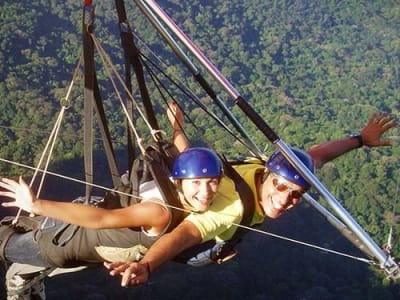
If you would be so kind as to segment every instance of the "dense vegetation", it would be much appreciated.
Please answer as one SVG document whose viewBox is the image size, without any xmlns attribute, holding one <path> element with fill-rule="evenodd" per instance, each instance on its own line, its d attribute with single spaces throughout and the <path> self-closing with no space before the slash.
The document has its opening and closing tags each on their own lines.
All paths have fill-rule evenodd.
<svg viewBox="0 0 400 300">
<path fill-rule="evenodd" d="M 229 1 L 160 1 L 160 4 L 277 133 L 288 144 L 306 148 L 329 139 L 339 138 L 359 129 L 366 123 L 371 113 L 385 111 L 399 117 L 400 8 L 395 1 L 267 1 L 263 0 Z M 49 299 L 93 298 L 114 299 L 130 296 L 140 299 L 176 299 L 180 297 L 198 299 L 398 299 L 399 290 L 361 263 L 252 233 L 241 246 L 241 255 L 223 267 L 210 267 L 199 270 L 173 264 L 155 274 L 150 283 L 140 288 L 124 290 L 104 272 L 73 274 L 67 284 L 65 278 L 53 278 L 48 283 Z M 2 0 L 0 16 L 0 157 L 33 166 L 37 162 L 60 109 L 60 101 L 65 95 L 80 52 L 82 7 L 79 1 L 20 1 Z M 381 245 L 385 242 L 391 225 L 397 234 L 400 229 L 397 191 L 399 174 L 399 128 L 387 134 L 393 139 L 393 148 L 362 148 L 334 161 L 319 171 L 318 177 L 352 214 L 365 230 Z M 300 209 L 271 224 L 265 224 L 262 229 L 349 252 L 359 253 L 308 206 L 304 204 Z M 77 83 L 53 159 L 52 170 L 75 177 L 82 177 L 82 102 L 81 87 Z M 216 108 L 192 80 L 185 69 L 166 48 L 160 37 L 143 17 L 131 0 L 126 2 L 130 23 L 149 48 L 143 48 L 147 55 L 158 54 L 167 65 L 167 73 L 185 82 L 211 110 Z M 192 142 L 207 144 L 232 157 L 243 153 L 230 136 L 178 92 L 176 97 L 187 110 L 188 117 L 197 127 L 188 124 L 187 128 Z M 95 34 L 118 68 L 122 70 L 122 52 L 118 35 L 116 12 L 112 1 L 96 1 L 96 23 Z M 122 153 L 125 145 L 124 120 L 115 108 L 115 99 L 103 70 L 98 71 L 113 138 Z M 209 80 L 261 149 L 269 144 L 214 80 Z M 48 186 L 46 192 L 59 198 L 71 199 L 66 182 Z M 1 175 L 29 174 L 28 170 L 1 162 Z M 166 127 L 162 107 L 157 107 L 161 125 Z M 398 243 L 393 252 L 400 258 L 400 247 Z M 269 146 L 267 155 L 275 148 Z M 95 147 L 101 151 L 100 142 Z M 198 66 L 208 78 L 207 72 Z"/>
</svg>

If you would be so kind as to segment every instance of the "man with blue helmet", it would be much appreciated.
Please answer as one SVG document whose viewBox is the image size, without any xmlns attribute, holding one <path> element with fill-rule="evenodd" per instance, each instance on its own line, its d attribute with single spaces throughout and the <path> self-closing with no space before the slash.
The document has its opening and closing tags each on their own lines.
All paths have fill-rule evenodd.
<svg viewBox="0 0 400 300">
<path fill-rule="evenodd" d="M 234 236 L 245 212 L 234 182 L 228 178 L 224 177 L 221 182 L 218 192 L 209 210 L 199 215 L 191 214 L 171 232 L 163 236 L 149 249 L 144 257 L 140 262 L 126 263 L 105 263 L 106 267 L 111 270 L 110 275 L 122 275 L 122 286 L 139 284 L 147 281 L 149 274 L 165 262 L 172 259 L 190 247 L 213 240 L 218 243 L 231 240 Z M 286 159 L 280 152 L 275 152 L 265 164 L 243 164 L 235 166 L 235 170 L 247 184 L 251 191 L 254 201 L 254 210 L 251 217 L 250 226 L 261 223 L 267 218 L 276 219 L 285 212 L 296 206 L 303 194 L 309 189 L 310 185 L 301 175 Z M 391 141 L 382 139 L 383 133 L 397 125 L 393 117 L 381 112 L 380 115 L 373 114 L 367 124 L 358 135 L 331 141 L 313 147 L 306 152 L 292 147 L 293 152 L 312 173 L 317 168 L 341 155 L 363 146 L 371 147 L 384 146 L 391 146 Z M 207 250 L 209 257 L 213 255 L 212 251 Z"/>
<path fill-rule="evenodd" d="M 292 208 L 300 201 L 302 194 L 310 188 L 310 185 L 292 165 L 288 161 L 278 150 L 269 159 L 266 164 L 266 168 L 261 179 L 260 189 L 261 207 L 263 208 L 264 214 L 270 218 L 278 218 L 283 212 Z M 295 148 L 291 148 L 292 151 L 310 171 L 314 172 L 314 164 L 312 158 L 307 152 Z M 268 195 L 264 197 L 263 195 Z"/>
</svg>

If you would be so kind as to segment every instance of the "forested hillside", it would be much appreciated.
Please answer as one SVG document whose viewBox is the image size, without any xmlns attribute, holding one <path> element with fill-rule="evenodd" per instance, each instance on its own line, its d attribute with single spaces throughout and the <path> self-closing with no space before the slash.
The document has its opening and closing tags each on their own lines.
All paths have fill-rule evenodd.
<svg viewBox="0 0 400 300">
<path fill-rule="evenodd" d="M 357 131 L 367 122 L 371 113 L 385 111 L 399 118 L 400 8 L 396 1 L 309 1 L 305 0 L 283 1 L 249 0 L 215 1 L 195 0 L 189 1 L 157 1 L 183 30 L 287 144 L 304 148 Z M 105 270 L 50 279 L 48 283 L 49 299 L 117 299 L 130 296 L 137 299 L 314 299 L 399 299 L 399 288 L 389 283 L 363 263 L 252 232 L 240 246 L 239 257 L 223 266 L 215 266 L 199 269 L 173 264 L 157 272 L 149 283 L 142 287 L 127 290 L 118 287 L 118 281 L 108 276 Z M 65 96 L 81 51 L 82 1 L 62 1 L 46 0 L 20 1 L 2 0 L 0 15 L 0 158 L 32 166 L 38 162 L 61 107 L 60 102 Z M 400 230 L 398 193 L 400 170 L 399 128 L 395 128 L 385 136 L 393 141 L 393 147 L 356 150 L 326 165 L 317 175 L 363 227 L 380 244 L 384 244 L 391 226 L 397 235 Z M 360 254 L 310 207 L 302 205 L 299 209 L 276 221 L 263 225 L 261 229 L 348 253 Z M 83 104 L 82 83 L 78 82 L 73 92 L 52 161 L 51 171 L 82 178 L 82 110 Z M 128 18 L 138 37 L 138 44 L 148 56 L 158 56 L 168 73 L 183 81 L 198 94 L 204 104 L 212 108 L 211 101 L 190 78 L 190 74 L 178 61 L 132 1 L 126 1 Z M 244 154 L 227 133 L 211 121 L 205 113 L 183 99 L 178 99 L 186 109 L 189 136 L 194 143 L 207 145 L 230 157 Z M 117 16 L 113 1 L 96 1 L 95 35 L 123 75 L 123 57 L 117 25 Z M 113 139 L 122 153 L 126 149 L 125 120 L 114 109 L 114 97 L 104 69 L 98 72 Z M 235 105 L 229 95 L 211 79 L 212 85 L 262 150 L 267 146 L 266 155 L 275 149 Z M 45 187 L 44 192 L 60 199 L 71 199 L 83 191 L 83 187 L 70 188 L 67 181 Z M 31 170 L 0 161 L 1 176 L 32 175 Z M 156 108 L 161 124 L 170 133 L 163 116 L 164 106 Z M 105 175 L 106 163 L 99 158 L 96 164 Z M 397 242 L 394 249 L 395 256 L 400 257 L 400 246 Z M 102 151 L 101 143 L 96 141 L 95 150 Z M 207 71 L 198 64 L 198 68 L 209 78 Z"/>
</svg>

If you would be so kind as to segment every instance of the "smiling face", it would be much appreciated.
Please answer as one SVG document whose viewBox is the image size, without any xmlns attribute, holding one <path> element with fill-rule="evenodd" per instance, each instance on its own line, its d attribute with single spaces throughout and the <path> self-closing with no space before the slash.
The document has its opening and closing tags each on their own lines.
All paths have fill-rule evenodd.
<svg viewBox="0 0 400 300">
<path fill-rule="evenodd" d="M 214 197 L 217 192 L 219 184 L 219 178 L 192 178 L 188 179 L 182 179 L 180 183 L 182 192 L 181 194 L 181 198 L 184 197 L 183 203 L 187 202 L 190 210 L 198 212 L 203 212 L 207 210 L 211 204 Z"/>
<path fill-rule="evenodd" d="M 294 207 L 300 200 L 302 195 L 305 191 L 302 187 L 289 181 L 278 175 L 271 172 L 263 183 L 260 184 L 259 191 L 260 189 L 259 200 L 260 204 L 264 211 L 265 215 L 271 218 L 277 218 L 281 215 L 286 211 Z"/>
</svg>

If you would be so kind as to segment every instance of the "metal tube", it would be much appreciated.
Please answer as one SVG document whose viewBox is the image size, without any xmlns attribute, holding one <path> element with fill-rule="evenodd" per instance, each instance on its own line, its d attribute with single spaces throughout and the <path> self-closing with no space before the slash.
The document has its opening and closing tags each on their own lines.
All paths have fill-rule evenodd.
<svg viewBox="0 0 400 300">
<path fill-rule="evenodd" d="M 208 83 L 201 75 L 200 71 L 185 53 L 174 39 L 171 34 L 167 31 L 163 25 L 157 18 L 151 9 L 145 1 L 141 1 L 133 0 L 159 33 L 161 34 L 173 51 L 189 70 L 204 89 L 208 94 L 216 103 L 225 114 L 226 116 L 233 125 L 241 134 L 245 141 L 248 148 L 252 154 L 258 156 L 262 156 L 262 152 L 251 138 L 247 133 L 241 124 L 235 117 L 232 113 L 226 106 L 224 102 L 212 90 Z M 191 42 L 188 38 L 186 39 Z M 176 29 L 178 27 L 175 25 Z M 215 68 L 216 72 L 218 70 Z M 195 47 L 193 43 L 193 47 Z M 197 52 L 201 53 L 200 51 Z"/>
<path fill-rule="evenodd" d="M 235 99 L 240 96 L 240 94 L 208 59 L 198 48 L 185 34 L 174 22 L 162 9 L 155 1 L 151 0 L 138 0 L 143 3 L 144 3 L 153 10 L 153 11 L 172 31 L 187 48 L 202 64 L 208 68 L 208 70 L 213 76 L 228 92 Z M 135 2 L 139 2 L 138 1 L 134 0 Z"/>
</svg>

